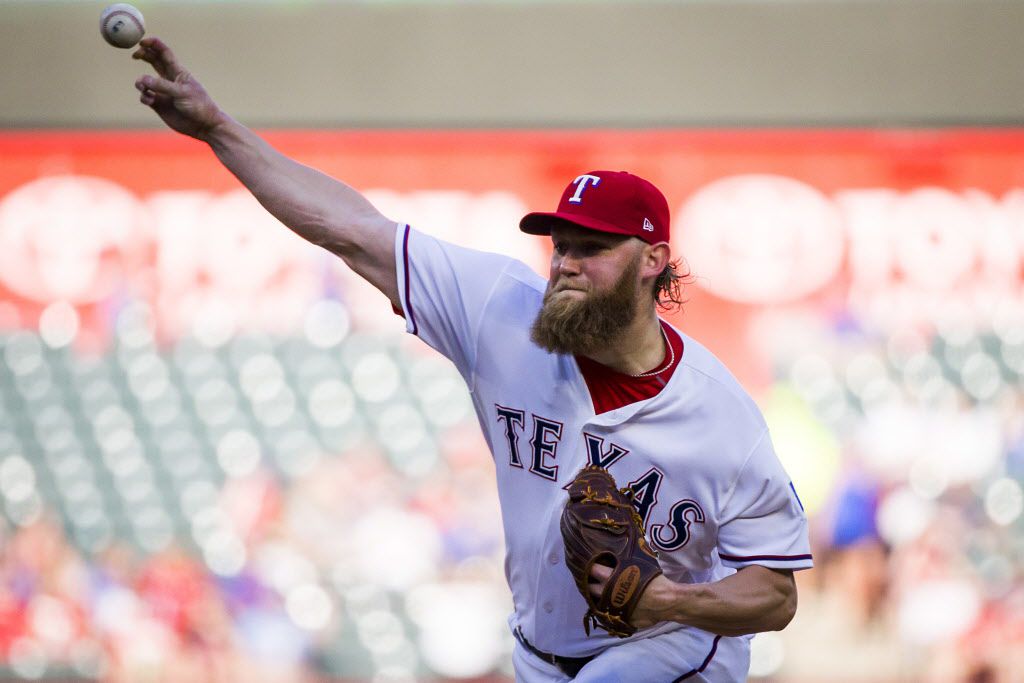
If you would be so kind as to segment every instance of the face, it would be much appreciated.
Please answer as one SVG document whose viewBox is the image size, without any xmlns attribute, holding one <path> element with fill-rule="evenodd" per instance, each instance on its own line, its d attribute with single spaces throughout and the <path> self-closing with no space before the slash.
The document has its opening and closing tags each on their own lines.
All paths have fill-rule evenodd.
<svg viewBox="0 0 1024 683">
<path fill-rule="evenodd" d="M 568 225 L 559 225 L 552 228 L 553 249 L 549 282 L 542 307 L 531 330 L 533 340 L 542 347 L 557 353 L 579 353 L 585 355 L 599 349 L 628 326 L 636 315 L 642 299 L 637 296 L 641 286 L 640 275 L 644 244 L 636 238 L 597 232 Z"/>
</svg>

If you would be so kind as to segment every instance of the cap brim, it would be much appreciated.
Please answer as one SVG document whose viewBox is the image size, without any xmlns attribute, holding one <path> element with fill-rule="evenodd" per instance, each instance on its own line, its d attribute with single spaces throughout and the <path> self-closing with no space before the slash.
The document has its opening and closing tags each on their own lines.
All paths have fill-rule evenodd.
<svg viewBox="0 0 1024 683">
<path fill-rule="evenodd" d="M 562 222 L 597 231 L 615 234 L 628 235 L 635 235 L 635 233 L 619 226 L 589 217 L 563 212 L 533 212 L 523 217 L 520 222 L 520 230 L 528 234 L 541 235 L 550 235 L 552 225 Z"/>
</svg>

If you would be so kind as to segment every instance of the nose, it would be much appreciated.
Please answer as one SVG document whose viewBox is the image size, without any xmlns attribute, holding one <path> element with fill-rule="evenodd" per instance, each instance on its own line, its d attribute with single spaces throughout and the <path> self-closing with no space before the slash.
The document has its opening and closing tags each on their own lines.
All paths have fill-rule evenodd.
<svg viewBox="0 0 1024 683">
<path fill-rule="evenodd" d="M 580 261 L 568 252 L 558 257 L 558 273 L 565 275 L 572 275 L 579 274 L 580 270 Z"/>
</svg>

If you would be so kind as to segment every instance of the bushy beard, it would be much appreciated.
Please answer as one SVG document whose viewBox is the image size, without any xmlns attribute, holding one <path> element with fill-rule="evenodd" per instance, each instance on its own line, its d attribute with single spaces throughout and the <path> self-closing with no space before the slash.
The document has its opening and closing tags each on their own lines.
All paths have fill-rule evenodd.
<svg viewBox="0 0 1024 683">
<path fill-rule="evenodd" d="M 589 355 L 604 347 L 634 320 L 636 313 L 637 274 L 639 270 L 639 258 L 629 264 L 610 291 L 600 294 L 589 293 L 582 299 L 557 296 L 558 288 L 552 289 L 550 282 L 544 296 L 543 304 L 531 328 L 531 339 L 541 347 L 553 353 Z"/>
</svg>

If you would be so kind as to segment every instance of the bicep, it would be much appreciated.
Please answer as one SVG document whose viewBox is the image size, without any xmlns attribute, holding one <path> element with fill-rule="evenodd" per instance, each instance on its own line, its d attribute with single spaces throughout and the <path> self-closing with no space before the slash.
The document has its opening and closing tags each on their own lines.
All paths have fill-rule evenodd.
<svg viewBox="0 0 1024 683">
<path fill-rule="evenodd" d="M 794 571 L 775 568 L 752 563 L 738 570 L 737 575 L 752 583 L 759 584 L 765 588 L 785 592 L 795 591 Z"/>
<path fill-rule="evenodd" d="M 733 484 L 733 492 L 717 515 L 721 521 L 717 542 L 720 558 L 724 564 L 738 569 L 753 564 L 784 570 L 795 570 L 809 568 L 813 565 L 808 539 L 806 515 L 787 474 L 775 455 L 765 432 Z"/>
<path fill-rule="evenodd" d="M 759 565 L 751 565 L 740 570 L 738 573 L 749 572 L 753 578 L 767 589 L 787 596 L 796 592 L 796 585 L 793 571 Z"/>
</svg>

